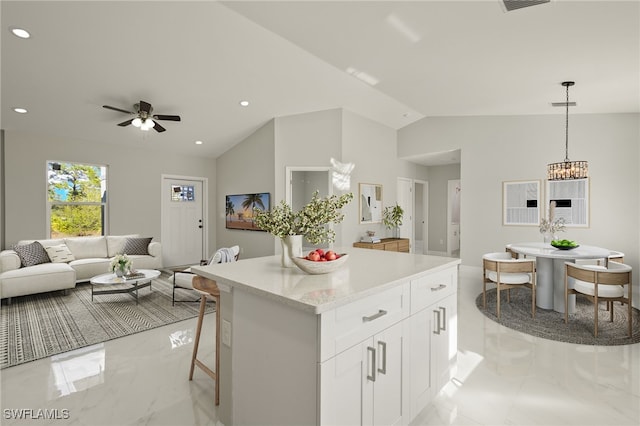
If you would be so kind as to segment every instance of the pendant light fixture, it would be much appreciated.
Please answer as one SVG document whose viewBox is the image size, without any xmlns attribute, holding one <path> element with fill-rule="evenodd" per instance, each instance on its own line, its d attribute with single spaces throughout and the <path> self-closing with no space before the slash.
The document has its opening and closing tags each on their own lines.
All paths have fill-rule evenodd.
<svg viewBox="0 0 640 426">
<path fill-rule="evenodd" d="M 565 160 L 562 162 L 550 163 L 547 167 L 547 179 L 551 181 L 565 180 L 582 179 L 588 177 L 588 165 L 587 161 L 570 161 L 568 155 L 568 125 L 569 97 L 569 87 L 576 83 L 572 81 L 562 82 L 562 86 L 566 87 L 566 113 L 565 150 Z"/>
</svg>

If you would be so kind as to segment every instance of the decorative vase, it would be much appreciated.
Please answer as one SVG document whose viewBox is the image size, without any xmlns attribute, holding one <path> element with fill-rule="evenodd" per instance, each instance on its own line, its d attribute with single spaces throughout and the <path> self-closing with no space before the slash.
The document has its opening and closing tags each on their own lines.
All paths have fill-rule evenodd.
<svg viewBox="0 0 640 426">
<path fill-rule="evenodd" d="M 558 238 L 552 233 L 550 232 L 546 232 L 543 234 L 544 242 L 545 243 L 549 244 L 552 241 Z"/>
<path fill-rule="evenodd" d="M 393 238 L 399 238 L 400 234 L 400 228 L 397 226 L 392 228 L 392 234 Z"/>
<path fill-rule="evenodd" d="M 123 277 L 125 274 L 125 270 L 122 268 L 118 268 L 114 271 L 117 277 Z"/>
<path fill-rule="evenodd" d="M 282 247 L 282 251 L 281 262 L 283 267 L 292 268 L 296 266 L 291 260 L 292 257 L 302 257 L 302 235 L 291 235 L 285 237 L 281 239 Z"/>
</svg>

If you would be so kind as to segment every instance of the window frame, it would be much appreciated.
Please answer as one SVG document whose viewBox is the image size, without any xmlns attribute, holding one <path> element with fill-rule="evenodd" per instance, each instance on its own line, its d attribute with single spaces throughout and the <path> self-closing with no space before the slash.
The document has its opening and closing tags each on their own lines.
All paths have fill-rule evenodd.
<svg viewBox="0 0 640 426">
<path fill-rule="evenodd" d="M 47 237 L 52 239 L 51 230 L 51 214 L 53 206 L 72 206 L 76 205 L 91 206 L 102 206 L 103 216 L 101 235 L 109 235 L 109 194 L 108 190 L 109 166 L 105 164 L 90 163 L 73 161 L 46 160 L 45 165 L 45 190 L 46 216 L 45 220 L 46 232 Z M 82 202 L 50 201 L 49 196 L 49 174 L 48 176 L 49 165 L 53 163 L 97 167 L 104 169 L 104 187 L 105 201 L 95 202 Z"/>
</svg>

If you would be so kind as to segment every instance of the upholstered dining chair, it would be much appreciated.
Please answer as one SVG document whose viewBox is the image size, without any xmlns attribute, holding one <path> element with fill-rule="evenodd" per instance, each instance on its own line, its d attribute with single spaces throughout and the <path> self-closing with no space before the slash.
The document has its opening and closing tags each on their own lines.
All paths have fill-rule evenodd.
<svg viewBox="0 0 640 426">
<path fill-rule="evenodd" d="M 632 277 L 632 268 L 628 265 L 613 261 L 605 267 L 601 265 L 582 265 L 569 262 L 565 262 L 565 323 L 568 323 L 568 299 L 571 294 L 583 295 L 594 304 L 594 336 L 598 337 L 598 313 L 600 301 L 607 301 L 607 307 L 610 312 L 610 321 L 613 322 L 614 316 L 613 302 L 619 301 L 628 306 L 628 329 L 629 337 L 632 337 L 632 293 L 631 289 Z M 570 278 L 574 280 L 573 288 L 569 287 Z"/>
<path fill-rule="evenodd" d="M 531 290 L 531 306 L 532 317 L 535 317 L 536 307 L 535 303 L 536 297 L 536 265 L 534 259 L 515 259 L 510 252 L 497 252 L 495 253 L 488 253 L 483 256 L 483 306 L 486 310 L 486 288 L 488 283 L 492 283 L 496 284 L 496 293 L 497 317 L 500 318 L 501 304 L 501 290 L 507 290 L 507 301 L 510 302 L 510 291 L 512 288 L 525 287 Z"/>
<path fill-rule="evenodd" d="M 181 302 L 186 301 L 184 300 L 176 300 L 176 289 L 184 289 L 193 290 L 193 279 L 195 275 L 191 270 L 191 267 L 181 270 L 175 270 L 173 276 L 173 285 L 172 304 L 175 304 L 176 301 Z M 238 260 L 240 251 L 240 247 L 236 245 L 231 247 L 218 249 L 207 263 L 208 264 L 224 263 Z M 198 299 L 194 300 L 187 300 L 189 302 L 200 302 L 200 294 L 198 294 Z"/>
</svg>

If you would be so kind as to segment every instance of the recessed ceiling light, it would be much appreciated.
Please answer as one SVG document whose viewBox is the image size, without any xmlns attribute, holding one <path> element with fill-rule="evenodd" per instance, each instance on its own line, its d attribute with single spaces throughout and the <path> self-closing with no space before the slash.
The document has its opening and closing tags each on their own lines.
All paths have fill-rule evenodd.
<svg viewBox="0 0 640 426">
<path fill-rule="evenodd" d="M 19 107 L 15 107 L 13 108 L 14 112 L 18 113 L 23 114 L 27 113 L 29 111 L 25 108 Z"/>
<path fill-rule="evenodd" d="M 249 105 L 249 101 L 245 100 L 241 100 L 239 103 L 241 106 L 246 107 Z"/>
<path fill-rule="evenodd" d="M 22 28 L 15 27 L 11 27 L 10 29 L 13 34 L 18 37 L 23 39 L 27 39 L 30 38 L 30 33 L 26 30 Z"/>
<path fill-rule="evenodd" d="M 195 144 L 198 145 L 202 145 L 203 143 L 203 141 L 199 140 L 195 141 Z"/>
</svg>

